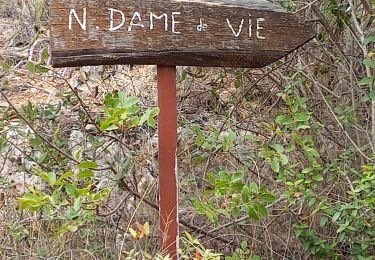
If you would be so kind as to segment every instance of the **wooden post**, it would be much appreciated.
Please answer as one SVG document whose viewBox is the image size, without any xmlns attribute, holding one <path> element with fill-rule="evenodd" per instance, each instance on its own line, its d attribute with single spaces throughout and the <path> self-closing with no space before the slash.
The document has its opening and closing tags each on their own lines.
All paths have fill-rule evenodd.
<svg viewBox="0 0 375 260">
<path fill-rule="evenodd" d="M 158 129 L 159 143 L 159 179 L 160 221 L 161 243 L 161 248 L 163 252 L 170 255 L 173 259 L 177 259 L 177 252 L 179 235 L 178 224 L 178 191 L 177 168 L 176 156 L 177 146 L 177 115 L 176 92 L 176 66 L 157 66 L 158 84 L 158 105 L 160 109 Z"/>
</svg>

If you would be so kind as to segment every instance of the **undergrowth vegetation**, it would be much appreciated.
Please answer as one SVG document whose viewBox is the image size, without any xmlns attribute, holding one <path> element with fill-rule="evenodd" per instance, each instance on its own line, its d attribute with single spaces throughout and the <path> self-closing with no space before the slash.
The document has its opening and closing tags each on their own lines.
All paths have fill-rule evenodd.
<svg viewBox="0 0 375 260">
<path fill-rule="evenodd" d="M 265 69 L 196 68 L 184 67 L 178 69 L 179 148 L 178 156 L 180 199 L 180 255 L 182 259 L 374 259 L 375 251 L 375 6 L 374 0 L 360 0 L 292 1 L 282 0 L 274 2 L 304 18 L 318 32 L 315 40 Z M 42 0 L 0 2 L 0 59 L 0 259 L 171 259 L 159 250 L 158 214 L 157 115 L 155 67 L 104 66 L 62 69 L 52 69 L 49 63 L 48 34 L 48 4 Z"/>
</svg>

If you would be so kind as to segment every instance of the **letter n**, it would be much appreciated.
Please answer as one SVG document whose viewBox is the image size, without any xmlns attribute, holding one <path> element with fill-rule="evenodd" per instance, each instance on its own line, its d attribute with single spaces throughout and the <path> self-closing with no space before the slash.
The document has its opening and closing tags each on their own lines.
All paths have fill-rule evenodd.
<svg viewBox="0 0 375 260">
<path fill-rule="evenodd" d="M 79 24 L 83 31 L 87 29 L 87 12 L 86 8 L 83 8 L 83 17 L 81 21 L 80 18 L 79 18 L 75 9 L 71 9 L 69 16 L 69 30 L 72 30 L 73 15 L 74 16 L 76 20 Z"/>
</svg>

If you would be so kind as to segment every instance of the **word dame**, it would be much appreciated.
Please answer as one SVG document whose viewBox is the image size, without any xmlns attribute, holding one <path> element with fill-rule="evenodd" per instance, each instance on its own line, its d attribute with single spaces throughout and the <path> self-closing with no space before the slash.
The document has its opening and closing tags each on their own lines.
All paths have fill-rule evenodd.
<svg viewBox="0 0 375 260">
<path fill-rule="evenodd" d="M 74 23 L 78 24 L 83 31 L 93 28 L 97 30 L 106 30 L 110 32 L 122 32 L 126 31 L 130 32 L 140 30 L 147 30 L 152 31 L 158 29 L 175 34 L 181 34 L 183 31 L 189 33 L 193 31 L 200 32 L 200 33 L 205 32 L 209 33 L 210 30 L 224 30 L 221 32 L 229 34 L 235 37 L 245 36 L 251 39 L 254 37 L 256 39 L 265 40 L 266 38 L 263 34 L 265 27 L 266 19 L 262 17 L 252 17 L 249 13 L 248 17 L 235 19 L 227 17 L 220 22 L 222 27 L 216 28 L 208 23 L 209 19 L 205 19 L 205 17 L 197 17 L 196 22 L 192 24 L 191 22 L 184 24 L 184 14 L 179 11 L 173 11 L 169 13 L 161 13 L 147 12 L 145 15 L 138 11 L 134 11 L 127 14 L 123 11 L 112 8 L 107 8 L 107 17 L 108 23 L 106 28 L 102 28 L 98 25 L 92 24 L 88 24 L 89 11 L 85 8 L 82 9 L 79 16 L 77 10 L 72 8 L 69 13 L 68 26 L 69 30 L 74 30 Z"/>
</svg>

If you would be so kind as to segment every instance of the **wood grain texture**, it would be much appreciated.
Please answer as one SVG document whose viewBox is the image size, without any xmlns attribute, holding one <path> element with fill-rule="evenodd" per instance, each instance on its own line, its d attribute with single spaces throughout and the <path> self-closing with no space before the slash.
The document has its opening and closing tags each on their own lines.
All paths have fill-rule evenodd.
<svg viewBox="0 0 375 260">
<path fill-rule="evenodd" d="M 101 1 L 93 0 L 51 0 L 51 37 L 52 63 L 54 67 L 111 64 L 143 64 L 176 65 L 251 67 L 262 67 L 279 59 L 304 44 L 315 36 L 311 28 L 278 6 L 263 0 L 146 0 L 105 0 Z M 159 16 L 165 14 L 162 19 L 153 18 L 153 29 L 151 23 L 152 14 Z M 113 32 L 109 29 L 121 25 L 124 20 L 123 25 Z M 84 10 L 86 10 L 86 20 L 83 27 Z M 165 25 L 165 17 L 167 17 L 167 31 Z M 112 21 L 110 8 L 117 10 L 112 12 Z M 70 11 L 75 9 L 76 17 Z"/>
</svg>

